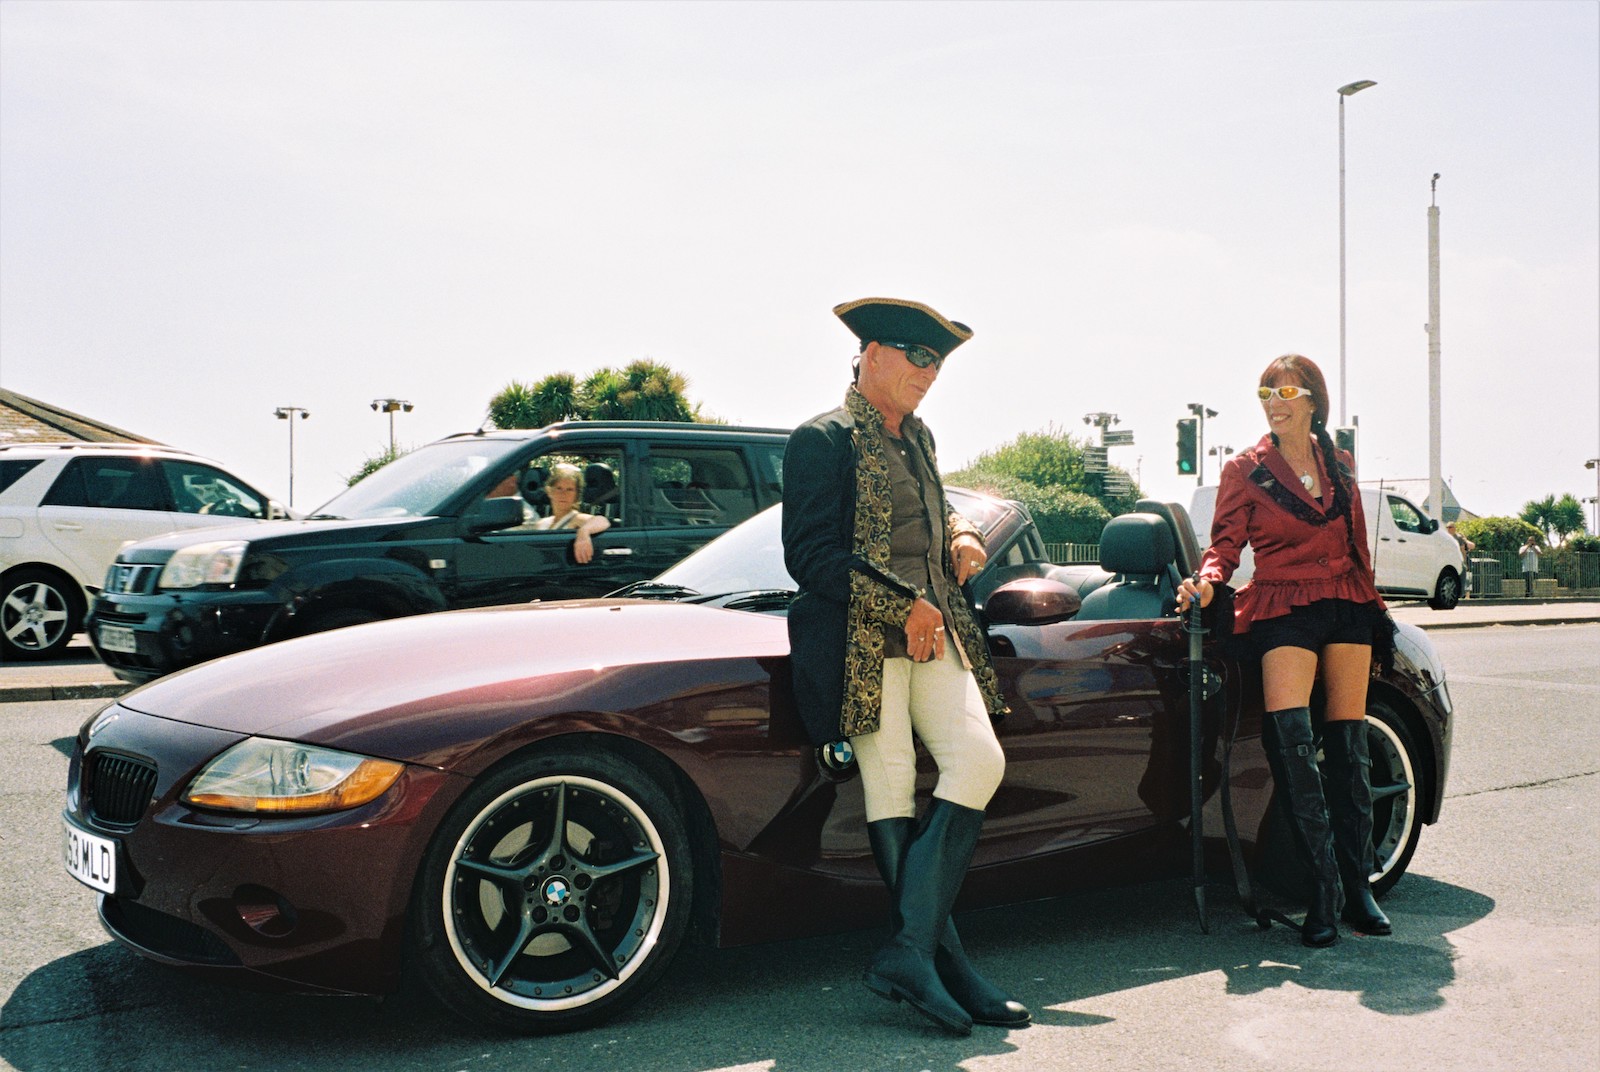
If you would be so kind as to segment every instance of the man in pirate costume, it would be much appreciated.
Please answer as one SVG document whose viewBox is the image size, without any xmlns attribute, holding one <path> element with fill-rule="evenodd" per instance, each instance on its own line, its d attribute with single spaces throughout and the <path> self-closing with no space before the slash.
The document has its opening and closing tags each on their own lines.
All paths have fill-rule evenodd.
<svg viewBox="0 0 1600 1072">
<path fill-rule="evenodd" d="M 1005 760 L 991 722 L 1006 712 L 984 638 L 960 589 L 987 561 L 979 530 L 949 506 L 940 480 L 932 435 L 914 413 L 952 351 L 973 336 L 970 329 L 917 302 L 869 297 L 832 310 L 861 342 L 845 404 L 799 426 L 790 438 L 785 455 L 783 537 L 786 565 L 800 588 L 788 616 L 797 707 L 816 744 L 848 738 L 855 751 L 863 784 L 869 841 L 892 901 L 891 934 L 865 974 L 870 990 L 905 1002 L 954 1034 L 969 1035 L 972 1023 L 1020 1027 L 1031 1019 L 1028 1010 L 979 976 L 965 956 L 949 915 L 981 831 L 985 808 L 1001 781 Z M 915 813 L 915 736 L 940 768 L 931 806 L 919 822 Z"/>
</svg>

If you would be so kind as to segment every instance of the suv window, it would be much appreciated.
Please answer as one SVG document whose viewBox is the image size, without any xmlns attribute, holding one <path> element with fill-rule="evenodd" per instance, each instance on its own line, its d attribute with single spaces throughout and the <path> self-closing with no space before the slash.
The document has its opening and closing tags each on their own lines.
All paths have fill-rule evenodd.
<svg viewBox="0 0 1600 1072">
<path fill-rule="evenodd" d="M 39 464 L 39 460 L 16 460 L 0 460 L 0 492 L 4 491 L 35 466 Z"/>
<path fill-rule="evenodd" d="M 720 448 L 673 448 L 653 447 L 649 465 L 649 523 L 656 526 L 701 525 L 730 527 L 756 513 L 756 499 L 750 471 L 742 450 Z"/>
<path fill-rule="evenodd" d="M 1391 515 L 1397 528 L 1405 532 L 1423 534 L 1425 530 L 1420 512 L 1406 500 L 1393 496 L 1388 497 Z"/>
<path fill-rule="evenodd" d="M 158 462 L 152 458 L 122 457 L 80 457 L 70 461 L 42 501 L 42 506 L 80 507 L 158 511 L 170 510 L 167 497 L 157 472 Z"/>
<path fill-rule="evenodd" d="M 163 470 L 172 498 L 180 512 L 186 513 L 266 519 L 268 505 L 256 492 L 213 467 L 195 462 L 167 460 L 163 464 Z"/>
<path fill-rule="evenodd" d="M 567 449 L 536 457 L 506 476 L 485 494 L 484 499 L 521 497 L 525 519 L 522 530 L 549 528 L 554 521 L 545 486 L 558 466 L 575 468 L 580 475 L 582 490 L 579 507 L 580 512 L 608 517 L 614 528 L 638 527 L 637 510 L 629 508 L 622 448 L 615 446 L 586 447 L 579 449 Z"/>
</svg>

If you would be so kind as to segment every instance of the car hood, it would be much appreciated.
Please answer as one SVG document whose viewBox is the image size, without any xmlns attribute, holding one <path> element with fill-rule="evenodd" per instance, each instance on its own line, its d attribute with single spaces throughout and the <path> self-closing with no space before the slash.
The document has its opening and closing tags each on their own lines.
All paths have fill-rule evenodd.
<svg viewBox="0 0 1600 1072">
<path fill-rule="evenodd" d="M 123 562 L 164 563 L 176 552 L 186 547 L 202 542 L 243 541 L 258 547 L 268 545 L 281 549 L 306 545 L 313 546 L 329 543 L 356 542 L 375 530 L 388 534 L 407 531 L 416 526 L 436 524 L 440 518 L 422 518 L 289 520 L 251 521 L 193 529 L 184 529 L 130 543 L 122 548 L 118 556 Z"/>
<path fill-rule="evenodd" d="M 397 718 L 461 718 L 471 722 L 473 709 L 535 706 L 575 694 L 584 684 L 620 667 L 689 661 L 764 658 L 789 654 L 786 621 L 780 617 L 658 601 L 603 599 L 557 602 L 432 614 L 347 628 L 279 643 L 209 662 L 141 687 L 122 698 L 123 707 L 167 719 L 253 735 L 349 745 L 378 723 Z"/>
</svg>

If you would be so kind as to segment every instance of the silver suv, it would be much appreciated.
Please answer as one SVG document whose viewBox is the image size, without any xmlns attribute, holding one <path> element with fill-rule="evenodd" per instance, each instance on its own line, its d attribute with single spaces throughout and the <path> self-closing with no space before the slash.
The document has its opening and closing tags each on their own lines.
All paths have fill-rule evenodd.
<svg viewBox="0 0 1600 1072">
<path fill-rule="evenodd" d="M 90 601 L 123 543 L 171 531 L 288 516 L 280 505 L 209 460 L 168 447 L 129 443 L 27 443 L 0 445 L 0 661 L 57 657 L 81 627 Z"/>
</svg>

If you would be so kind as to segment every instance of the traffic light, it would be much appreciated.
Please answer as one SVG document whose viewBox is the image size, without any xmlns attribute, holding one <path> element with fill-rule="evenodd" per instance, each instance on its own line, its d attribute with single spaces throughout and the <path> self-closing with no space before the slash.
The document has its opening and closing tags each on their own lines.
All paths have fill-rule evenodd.
<svg viewBox="0 0 1600 1072">
<path fill-rule="evenodd" d="M 1179 475 L 1196 475 L 1198 468 L 1197 418 L 1184 418 L 1177 421 L 1177 471 Z"/>
</svg>

